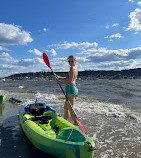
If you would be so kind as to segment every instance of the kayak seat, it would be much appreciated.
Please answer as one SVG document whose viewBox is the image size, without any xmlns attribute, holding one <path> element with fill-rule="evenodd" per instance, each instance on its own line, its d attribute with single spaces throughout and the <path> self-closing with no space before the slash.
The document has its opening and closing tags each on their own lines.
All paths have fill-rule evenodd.
<svg viewBox="0 0 141 158">
<path fill-rule="evenodd" d="M 29 108 L 29 112 L 34 116 L 38 116 L 43 114 L 45 112 L 46 108 L 46 106 L 44 104 L 40 103 L 33 103 L 35 104 L 30 104 Z"/>
<path fill-rule="evenodd" d="M 49 138 L 50 137 L 54 139 L 56 139 L 56 135 L 55 131 L 51 128 L 50 124 L 51 120 L 50 121 L 49 119 L 48 124 L 43 124 L 39 122 L 38 126 L 39 124 L 39 128 L 40 126 L 45 132 L 46 130 L 46 136 L 47 134 Z"/>
<path fill-rule="evenodd" d="M 39 122 L 38 125 L 45 131 L 51 130 L 50 122 L 49 120 L 48 124 L 43 124 Z"/>
<path fill-rule="evenodd" d="M 52 117 L 48 116 L 44 116 L 38 117 L 40 116 L 37 116 L 29 118 L 29 120 L 33 121 L 37 124 L 45 131 L 50 130 L 51 129 L 50 122 L 52 121 Z"/>
</svg>

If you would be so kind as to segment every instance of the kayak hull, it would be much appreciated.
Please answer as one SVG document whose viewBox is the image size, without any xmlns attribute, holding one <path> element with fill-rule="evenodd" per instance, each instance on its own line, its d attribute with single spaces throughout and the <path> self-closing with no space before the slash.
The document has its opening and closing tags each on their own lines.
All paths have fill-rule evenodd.
<svg viewBox="0 0 141 158">
<path fill-rule="evenodd" d="M 0 95 L 0 103 L 3 103 L 5 101 L 6 97 L 5 95 Z"/>
<path fill-rule="evenodd" d="M 41 150 L 58 158 L 93 158 L 94 154 L 94 151 L 88 151 L 92 145 L 93 148 L 95 145 L 93 141 L 88 137 L 79 129 L 72 124 L 61 117 L 56 115 L 57 114 L 49 110 L 42 115 L 52 117 L 48 124 L 41 124 L 37 121 L 33 121 L 29 118 L 31 118 L 34 116 L 30 114 L 25 114 L 25 112 L 24 108 L 22 108 L 19 114 L 20 122 L 23 130 L 25 134 L 33 145 L 37 148 Z M 54 126 L 58 126 L 59 128 L 57 132 L 56 133 L 53 129 Z M 90 142 L 91 145 L 90 145 L 84 142 Z"/>
</svg>

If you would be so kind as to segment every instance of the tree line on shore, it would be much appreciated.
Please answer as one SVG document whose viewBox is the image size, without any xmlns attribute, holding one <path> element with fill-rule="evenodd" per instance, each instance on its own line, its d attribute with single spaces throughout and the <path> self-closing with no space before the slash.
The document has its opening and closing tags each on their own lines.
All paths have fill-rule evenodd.
<svg viewBox="0 0 141 158">
<path fill-rule="evenodd" d="M 137 78 L 141 78 L 141 68 L 136 68 L 138 69 L 121 70 L 96 70 L 98 71 L 93 70 L 79 71 L 78 76 L 78 77 L 82 78 L 91 77 L 99 79 L 126 79 L 130 78 L 134 79 Z M 15 74 L 4 78 L 13 79 L 31 78 L 40 77 L 44 78 L 48 77 L 50 80 L 53 76 L 51 72 L 30 72 L 28 73 L 23 73 Z M 57 75 L 66 76 L 67 72 L 55 72 Z"/>
</svg>

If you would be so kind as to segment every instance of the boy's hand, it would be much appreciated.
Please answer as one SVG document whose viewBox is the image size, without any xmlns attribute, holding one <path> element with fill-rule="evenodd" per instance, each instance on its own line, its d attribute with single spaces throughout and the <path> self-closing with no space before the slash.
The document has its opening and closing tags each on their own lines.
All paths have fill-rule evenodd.
<svg viewBox="0 0 141 158">
<path fill-rule="evenodd" d="M 55 78 L 58 79 L 59 78 L 58 75 L 55 74 Z"/>
</svg>

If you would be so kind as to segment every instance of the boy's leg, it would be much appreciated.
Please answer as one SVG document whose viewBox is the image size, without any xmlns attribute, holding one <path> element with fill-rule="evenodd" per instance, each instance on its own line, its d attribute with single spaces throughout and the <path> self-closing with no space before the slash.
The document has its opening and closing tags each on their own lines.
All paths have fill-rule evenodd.
<svg viewBox="0 0 141 158">
<path fill-rule="evenodd" d="M 74 122 L 75 125 L 79 125 L 78 124 L 76 120 L 76 118 L 70 106 L 69 106 L 67 101 L 66 100 L 66 105 L 69 110 L 71 117 Z M 74 108 L 75 96 L 71 95 L 73 94 L 68 94 L 67 96 L 73 108 Z"/>
</svg>

